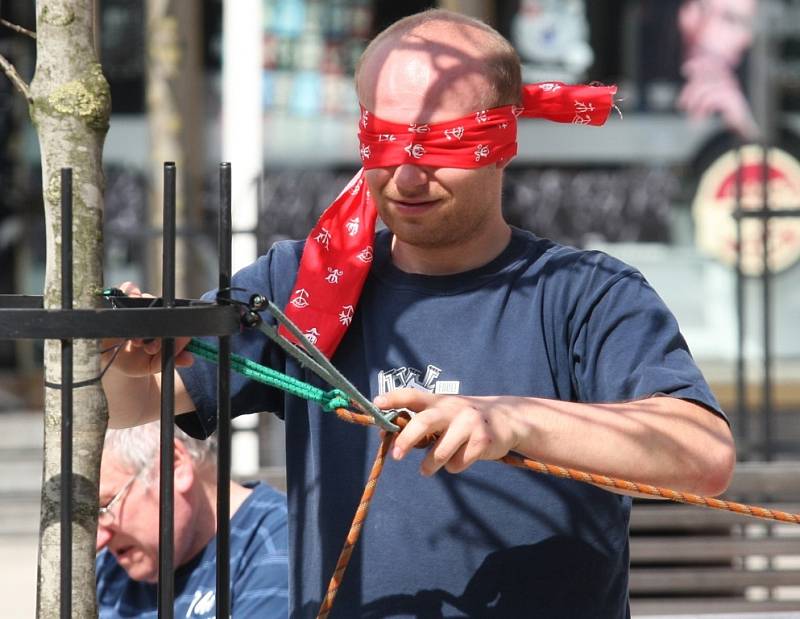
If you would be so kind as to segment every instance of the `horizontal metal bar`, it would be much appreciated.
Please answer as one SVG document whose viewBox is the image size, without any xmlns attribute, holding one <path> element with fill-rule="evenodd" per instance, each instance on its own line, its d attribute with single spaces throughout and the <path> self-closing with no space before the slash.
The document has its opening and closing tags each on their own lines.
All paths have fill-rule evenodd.
<svg viewBox="0 0 800 619">
<path fill-rule="evenodd" d="M 240 324 L 238 309 L 232 306 L 207 305 L 203 306 L 163 308 L 86 309 L 63 310 L 25 309 L 0 309 L 0 339 L 63 339 L 70 338 L 85 339 L 108 338 L 138 338 L 216 336 L 238 333 Z"/>
<path fill-rule="evenodd" d="M 118 296 L 110 297 L 98 297 L 99 306 L 107 308 L 128 308 L 163 307 L 163 302 L 161 298 L 155 298 Z M 17 309 L 44 309 L 43 295 L 22 295 L 0 294 L 0 308 Z M 174 305 L 182 307 L 191 306 L 209 306 L 214 304 L 206 300 L 184 299 L 176 299 Z"/>
<path fill-rule="evenodd" d="M 728 530 L 732 525 L 742 525 L 742 515 L 732 512 L 700 509 L 692 505 L 684 505 L 661 501 L 647 501 L 641 504 L 636 503 L 631 511 L 630 529 L 635 534 L 642 534 L 646 531 L 677 530 L 698 533 L 710 530 Z M 783 511 L 791 513 L 800 513 L 800 503 L 783 501 L 778 503 L 766 502 L 759 502 L 760 506 L 775 510 Z"/>
<path fill-rule="evenodd" d="M 748 599 L 744 596 L 738 597 L 701 596 L 699 595 L 682 597 L 670 596 L 651 596 L 646 597 L 632 597 L 630 604 L 632 616 L 645 618 L 648 614 L 677 619 L 689 615 L 694 617 L 701 616 L 717 617 L 724 612 L 724 619 L 754 619 L 754 616 L 772 619 L 795 619 L 798 606 L 797 600 L 789 599 Z"/>
<path fill-rule="evenodd" d="M 735 219 L 739 218 L 753 219 L 764 219 L 794 217 L 800 217 L 800 208 L 789 208 L 787 209 L 762 209 L 735 211 L 732 214 Z"/>
<path fill-rule="evenodd" d="M 800 570 L 746 570 L 717 567 L 712 568 L 700 567 L 696 568 L 682 567 L 680 568 L 652 568 L 632 569 L 630 577 L 630 589 L 632 594 L 689 592 L 698 593 L 744 588 L 751 586 L 773 587 L 780 586 L 796 586 L 800 578 Z"/>
<path fill-rule="evenodd" d="M 677 564 L 695 561 L 728 560 L 733 558 L 754 555 L 765 556 L 788 555 L 800 555 L 800 538 L 757 537 L 699 536 L 666 538 L 651 536 L 637 536 L 631 538 L 630 557 L 632 562 L 659 561 L 669 561 Z"/>
<path fill-rule="evenodd" d="M 0 308 L 31 309 L 39 309 L 43 308 L 43 297 L 40 295 L 16 295 L 0 294 Z"/>
</svg>

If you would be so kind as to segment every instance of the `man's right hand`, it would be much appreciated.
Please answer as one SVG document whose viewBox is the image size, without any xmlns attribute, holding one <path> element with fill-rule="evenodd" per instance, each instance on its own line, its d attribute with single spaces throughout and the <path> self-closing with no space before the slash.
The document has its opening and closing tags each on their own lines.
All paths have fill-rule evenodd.
<svg viewBox="0 0 800 619">
<path fill-rule="evenodd" d="M 104 373 L 102 381 L 108 403 L 109 417 L 109 427 L 129 427 L 158 419 L 161 403 L 161 339 L 105 339 L 103 343 L 103 364 L 110 364 L 108 371 Z M 180 376 L 176 371 L 174 384 L 175 394 L 175 414 L 182 414 L 196 409 L 184 385 Z M 187 367 L 193 363 L 193 356 L 185 349 L 191 338 L 175 338 L 175 367 Z M 132 282 L 125 282 L 118 287 L 130 297 L 153 297 L 144 293 Z"/>
<path fill-rule="evenodd" d="M 105 339 L 102 346 L 104 364 L 112 363 L 110 370 L 122 373 L 131 377 L 140 377 L 161 372 L 161 339 Z M 193 356 L 188 352 L 184 350 L 191 338 L 175 338 L 175 367 L 187 367 L 193 364 Z M 131 282 L 125 282 L 117 287 L 130 297 L 149 298 L 154 298 L 152 294 L 142 293 L 138 286 Z"/>
</svg>

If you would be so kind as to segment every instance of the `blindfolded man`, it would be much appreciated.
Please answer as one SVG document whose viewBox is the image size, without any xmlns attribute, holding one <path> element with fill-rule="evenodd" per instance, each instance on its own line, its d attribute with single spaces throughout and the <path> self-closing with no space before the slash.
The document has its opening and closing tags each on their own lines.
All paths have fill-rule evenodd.
<svg viewBox="0 0 800 619">
<path fill-rule="evenodd" d="M 511 451 L 539 460 L 699 493 L 719 493 L 726 487 L 735 457 L 726 420 L 688 351 L 673 316 L 637 270 L 601 253 L 575 250 L 509 226 L 502 215 L 502 172 L 515 154 L 517 116 L 536 116 L 580 124 L 600 124 L 608 114 L 614 88 L 570 88 L 558 83 L 522 87 L 518 57 L 508 42 L 484 23 L 438 9 L 401 20 L 379 35 L 366 50 L 357 69 L 356 85 L 362 109 L 359 127 L 363 168 L 304 242 L 282 242 L 233 278 L 245 301 L 255 291 L 284 306 L 309 339 L 313 339 L 352 383 L 383 409 L 405 407 L 417 413 L 393 443 L 394 462 L 388 464 L 331 616 L 340 617 L 416 617 L 425 616 L 627 618 L 629 498 L 566 480 L 546 478 L 489 462 Z M 241 378 L 232 384 L 235 413 L 280 410 L 285 420 L 289 493 L 292 617 L 312 616 L 320 604 L 379 440 L 378 433 L 340 422 L 315 406 Z M 137 423 L 139 413 L 128 400 L 133 389 L 157 395 L 158 343 L 131 342 L 104 379 L 115 423 Z M 199 361 L 181 369 L 176 399 L 179 425 L 192 435 L 206 436 L 216 427 L 214 366 Z M 304 371 L 259 333 L 247 331 L 233 339 L 236 352 L 302 378 Z M 438 437 L 428 450 L 411 449 L 422 437 Z M 579 140 L 581 128 L 564 127 L 565 139 Z M 373 234 L 376 211 L 388 229 Z M 190 364 L 188 352 L 177 361 Z"/>
</svg>

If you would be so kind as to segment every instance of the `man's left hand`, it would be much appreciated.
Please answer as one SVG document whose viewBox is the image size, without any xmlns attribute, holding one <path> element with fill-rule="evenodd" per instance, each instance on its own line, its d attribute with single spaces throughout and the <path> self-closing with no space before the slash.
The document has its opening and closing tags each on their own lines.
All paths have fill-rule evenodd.
<svg viewBox="0 0 800 619">
<path fill-rule="evenodd" d="M 416 445 L 427 437 L 434 436 L 435 442 L 422 462 L 421 474 L 432 475 L 443 467 L 450 473 L 461 472 L 479 460 L 496 460 L 515 448 L 519 440 L 513 429 L 508 408 L 500 405 L 497 398 L 438 395 L 411 388 L 404 388 L 376 397 L 373 403 L 381 409 L 406 408 L 417 412 L 395 439 L 392 455 L 395 459 L 402 459 Z"/>
</svg>

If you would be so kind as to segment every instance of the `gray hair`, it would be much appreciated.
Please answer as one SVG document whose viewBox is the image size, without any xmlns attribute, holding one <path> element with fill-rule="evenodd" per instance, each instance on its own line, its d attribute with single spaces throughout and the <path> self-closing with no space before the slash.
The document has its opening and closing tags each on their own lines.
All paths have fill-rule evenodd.
<svg viewBox="0 0 800 619">
<path fill-rule="evenodd" d="M 105 438 L 104 449 L 112 453 L 120 464 L 134 471 L 151 472 L 151 479 L 154 466 L 158 459 L 160 444 L 160 420 L 130 428 L 107 430 Z M 176 426 L 174 430 L 175 439 L 183 444 L 192 460 L 198 465 L 215 464 L 217 455 L 217 440 L 215 435 L 205 440 L 199 440 L 191 437 Z"/>
</svg>

